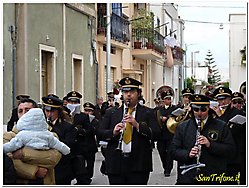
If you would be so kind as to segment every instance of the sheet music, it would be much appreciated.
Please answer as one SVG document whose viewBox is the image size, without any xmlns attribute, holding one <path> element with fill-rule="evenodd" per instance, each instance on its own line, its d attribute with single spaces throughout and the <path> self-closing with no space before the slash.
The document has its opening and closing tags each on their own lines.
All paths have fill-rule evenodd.
<svg viewBox="0 0 249 188">
<path fill-rule="evenodd" d="M 185 113 L 185 110 L 181 108 L 178 108 L 171 113 L 172 115 L 177 116 L 181 115 Z"/>
<path fill-rule="evenodd" d="M 238 115 L 235 116 L 228 121 L 231 123 L 232 123 L 240 125 L 244 124 L 246 121 L 246 117 L 238 114 Z"/>
</svg>

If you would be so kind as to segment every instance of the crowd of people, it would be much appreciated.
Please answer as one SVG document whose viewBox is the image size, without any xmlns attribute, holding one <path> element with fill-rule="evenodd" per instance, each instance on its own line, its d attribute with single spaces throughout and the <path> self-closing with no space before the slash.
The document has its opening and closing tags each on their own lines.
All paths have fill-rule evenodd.
<svg viewBox="0 0 249 188">
<path fill-rule="evenodd" d="M 216 88 L 211 95 L 196 94 L 192 88 L 186 88 L 182 90 L 182 100 L 179 104 L 173 105 L 174 91 L 168 87 L 161 91 L 155 101 L 156 108 L 148 108 L 142 96 L 141 82 L 129 77 L 125 77 L 119 81 L 120 89 L 122 94 L 120 102 L 115 101 L 113 92 L 108 93 L 108 100 L 104 102 L 103 97 L 98 97 L 95 105 L 89 102 L 83 103 L 83 112 L 80 108 L 82 96 L 78 91 L 71 91 L 62 99 L 53 94 L 42 97 L 42 105 L 38 105 L 29 95 L 20 95 L 16 97 L 18 104 L 17 108 L 13 109 L 12 114 L 3 137 L 4 166 L 3 170 L 4 178 L 3 185 L 71 185 L 74 178 L 77 185 L 87 185 L 91 184 L 94 174 L 95 157 L 99 147 L 104 157 L 100 171 L 107 176 L 110 185 L 146 185 L 153 170 L 152 153 L 156 146 L 163 169 L 163 175 L 170 178 L 174 160 L 177 161 L 177 185 L 215 184 L 220 185 L 246 185 L 246 105 L 245 96 L 239 92 L 232 93 L 231 89 L 221 86 Z"/>
</svg>

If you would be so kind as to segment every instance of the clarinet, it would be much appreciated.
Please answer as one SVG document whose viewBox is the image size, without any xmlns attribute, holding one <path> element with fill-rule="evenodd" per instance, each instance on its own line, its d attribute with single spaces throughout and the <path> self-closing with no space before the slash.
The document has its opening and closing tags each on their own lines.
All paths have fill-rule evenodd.
<svg viewBox="0 0 249 188">
<path fill-rule="evenodd" d="M 201 143 L 200 145 L 197 141 L 199 137 L 201 134 L 201 119 L 198 119 L 198 124 L 196 136 L 196 143 L 195 144 L 198 148 L 197 160 L 197 164 L 200 164 L 200 160 L 199 162 L 200 159 L 201 153 L 201 146 L 202 148 Z M 200 171 L 200 168 L 197 168 L 197 171 Z"/>
<path fill-rule="evenodd" d="M 186 165 L 180 166 L 180 169 L 185 169 L 180 173 L 183 175 L 189 171 L 196 168 L 197 169 L 197 173 L 199 173 L 201 167 L 205 167 L 205 164 L 204 163 L 200 163 L 201 149 L 201 144 L 199 144 L 197 140 L 198 140 L 198 138 L 201 134 L 201 119 L 198 119 L 198 125 L 197 129 L 196 138 L 195 146 L 199 147 L 198 148 L 198 152 L 196 162 L 196 164 Z"/>
<path fill-rule="evenodd" d="M 120 131 L 120 135 L 118 145 L 116 149 L 118 151 L 122 151 L 122 142 L 124 133 L 124 129 L 121 129 Z M 127 100 L 126 105 L 124 116 L 128 114 L 128 110 L 130 103 L 130 101 L 128 101 Z M 123 125 L 124 124 L 124 120 L 122 120 Z"/>
</svg>

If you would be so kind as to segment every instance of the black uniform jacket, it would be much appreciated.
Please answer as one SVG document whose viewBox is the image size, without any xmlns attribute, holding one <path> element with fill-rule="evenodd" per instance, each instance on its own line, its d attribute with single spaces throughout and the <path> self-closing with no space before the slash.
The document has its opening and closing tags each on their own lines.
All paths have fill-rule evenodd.
<svg viewBox="0 0 249 188">
<path fill-rule="evenodd" d="M 102 114 L 105 114 L 101 111 L 104 111 L 101 109 L 103 109 L 101 105 L 101 107 L 97 104 L 96 103 L 94 113 L 95 117 L 97 120 L 101 120 L 102 118 Z"/>
<path fill-rule="evenodd" d="M 95 137 L 95 127 L 92 125 L 91 124 L 89 120 L 89 115 L 86 114 L 82 112 L 80 114 L 76 114 L 74 117 L 74 121 L 73 122 L 74 126 L 76 126 L 78 130 L 77 141 L 76 147 L 75 148 L 75 152 L 78 154 L 83 154 L 89 151 L 93 151 L 96 152 L 97 150 L 96 142 Z"/>
<path fill-rule="evenodd" d="M 204 135 L 210 142 L 210 147 L 208 148 L 203 144 L 201 150 L 200 162 L 205 164 L 205 167 L 200 168 L 200 174 L 207 176 L 211 174 L 216 174 L 220 175 L 226 171 L 227 160 L 227 156 L 234 152 L 235 148 L 233 139 L 230 131 L 227 126 L 225 122 L 218 119 L 216 119 L 211 116 L 210 115 L 200 135 Z M 172 141 L 171 150 L 172 157 L 178 162 L 178 173 L 177 182 L 181 184 L 192 184 L 196 175 L 196 169 L 191 170 L 185 174 L 181 176 L 181 171 L 182 171 L 179 167 L 183 165 L 196 164 L 196 158 L 190 158 L 189 155 L 191 148 L 195 145 L 196 139 L 197 128 L 197 124 L 194 117 L 179 124 L 175 134 Z M 211 184 L 216 184 L 217 182 L 208 181 L 204 183 Z"/>
<path fill-rule="evenodd" d="M 58 164 L 56 165 L 55 170 L 55 174 L 56 180 L 62 180 L 63 178 L 67 178 L 72 179 L 73 175 L 71 161 L 72 151 L 72 147 L 75 145 L 76 141 L 76 130 L 73 125 L 63 120 L 59 119 L 58 119 L 55 124 L 55 125 L 52 126 L 52 128 L 51 132 L 55 132 L 58 136 L 60 141 L 66 144 L 71 149 L 70 154 L 66 155 L 62 155 L 62 157 Z"/>
<path fill-rule="evenodd" d="M 135 172 L 147 172 L 152 171 L 152 152 L 151 141 L 152 137 L 155 141 L 157 139 L 160 133 L 160 129 L 155 116 L 153 112 L 150 108 L 137 104 L 136 111 L 135 119 L 139 124 L 139 132 L 133 127 L 132 139 L 131 154 L 131 158 L 132 164 L 130 164 L 131 170 Z M 100 137 L 104 140 L 109 141 L 106 150 L 106 170 L 108 174 L 119 174 L 121 170 L 120 165 L 122 161 L 122 153 L 116 150 L 120 136 L 113 136 L 113 130 L 116 124 L 121 123 L 123 116 L 123 104 L 120 108 L 114 107 L 111 109 L 106 111 L 106 113 L 100 125 L 99 130 Z"/>
<path fill-rule="evenodd" d="M 238 110 L 237 108 L 231 108 L 231 106 L 230 104 L 226 110 L 225 110 L 224 114 L 218 118 L 226 122 L 231 132 L 236 145 L 236 152 L 235 152 L 232 154 L 230 156 L 229 164 L 236 164 L 240 163 L 240 153 L 245 153 L 246 137 L 246 125 L 237 125 L 235 124 L 231 125 L 228 121 L 238 114 L 246 116 L 245 115 L 242 110 Z"/>
<path fill-rule="evenodd" d="M 161 135 L 160 140 L 172 140 L 174 134 L 170 133 L 167 127 L 167 121 L 165 122 L 163 122 L 160 120 L 161 121 L 159 125 L 161 126 Z M 158 114 L 156 115 L 161 114 L 161 116 L 168 117 L 168 118 L 173 115 L 170 114 L 176 109 L 176 106 L 174 105 L 170 105 L 166 110 L 165 106 L 158 108 L 159 112 L 160 113 L 156 113 Z M 158 120 L 158 117 L 157 118 Z"/>
<path fill-rule="evenodd" d="M 242 116 L 243 112 L 242 111 L 237 109 L 238 108 L 231 108 L 231 104 L 230 104 L 225 111 L 224 114 L 219 117 L 219 119 L 220 119 L 226 122 L 227 124 L 231 118 L 238 114 L 241 114 Z"/>
</svg>

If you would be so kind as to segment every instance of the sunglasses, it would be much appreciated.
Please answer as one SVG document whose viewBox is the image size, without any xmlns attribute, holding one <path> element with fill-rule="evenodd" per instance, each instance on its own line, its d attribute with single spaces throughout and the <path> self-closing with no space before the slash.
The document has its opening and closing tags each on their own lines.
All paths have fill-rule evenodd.
<svg viewBox="0 0 249 188">
<path fill-rule="evenodd" d="M 199 108 L 193 107 L 192 108 L 194 112 L 199 112 L 199 110 L 202 112 L 206 112 L 207 111 L 207 107 L 203 107 L 205 106 Z"/>
<path fill-rule="evenodd" d="M 240 101 L 233 101 L 233 104 L 242 104 L 242 102 Z"/>
</svg>

